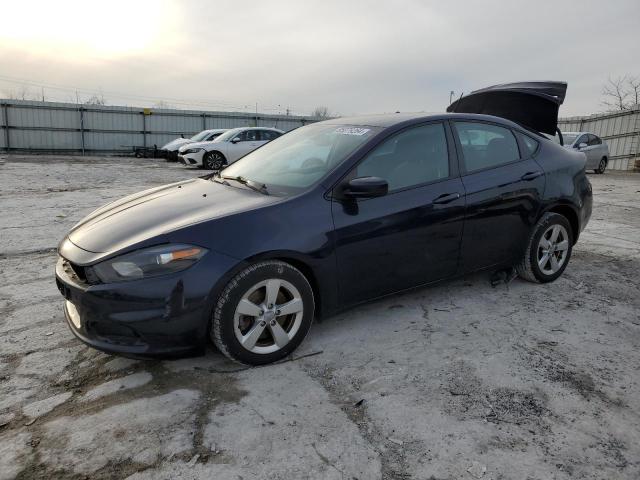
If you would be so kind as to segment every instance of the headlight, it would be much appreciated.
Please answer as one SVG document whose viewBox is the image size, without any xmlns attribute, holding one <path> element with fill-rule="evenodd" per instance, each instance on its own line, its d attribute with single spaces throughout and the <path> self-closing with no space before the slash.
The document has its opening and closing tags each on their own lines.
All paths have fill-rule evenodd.
<svg viewBox="0 0 640 480">
<path fill-rule="evenodd" d="M 184 154 L 188 154 L 195 153 L 205 150 L 202 148 L 189 148 L 191 149 L 187 149 L 182 152 Z"/>
<path fill-rule="evenodd" d="M 159 246 L 138 250 L 103 262 L 91 267 L 96 276 L 104 283 L 120 282 L 158 276 L 185 270 L 194 264 L 207 253 L 206 249 L 196 246 L 181 244 Z"/>
</svg>

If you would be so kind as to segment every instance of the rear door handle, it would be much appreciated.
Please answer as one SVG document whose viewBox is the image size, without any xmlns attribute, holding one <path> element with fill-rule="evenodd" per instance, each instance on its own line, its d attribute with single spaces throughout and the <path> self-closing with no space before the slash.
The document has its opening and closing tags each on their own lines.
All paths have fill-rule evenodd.
<svg viewBox="0 0 640 480">
<path fill-rule="evenodd" d="M 528 172 L 523 175 L 522 174 L 521 180 L 528 181 L 534 180 L 535 179 L 543 175 L 543 172 L 539 171 L 535 171 L 533 172 Z"/>
<path fill-rule="evenodd" d="M 435 204 L 445 204 L 451 202 L 460 198 L 461 196 L 458 192 L 454 193 L 443 194 L 434 199 L 432 203 Z"/>
</svg>

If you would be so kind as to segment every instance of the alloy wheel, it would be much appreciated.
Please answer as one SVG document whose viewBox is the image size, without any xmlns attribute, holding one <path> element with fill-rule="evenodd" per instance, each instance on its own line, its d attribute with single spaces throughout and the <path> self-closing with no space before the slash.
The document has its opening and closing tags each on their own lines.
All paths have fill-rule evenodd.
<svg viewBox="0 0 640 480">
<path fill-rule="evenodd" d="M 234 330 L 237 341 L 248 351 L 258 354 L 267 354 L 275 352 L 283 348 L 291 341 L 298 331 L 303 320 L 304 304 L 301 294 L 295 286 L 282 279 L 273 278 L 257 283 L 245 292 L 235 309 L 234 322 Z"/>
<path fill-rule="evenodd" d="M 562 225 L 558 224 L 554 224 L 547 229 L 540 238 L 537 250 L 537 258 L 538 266 L 544 275 L 552 275 L 559 271 L 566 261 L 569 248 L 569 236 L 566 228 Z"/>
<path fill-rule="evenodd" d="M 220 170 L 224 164 L 224 160 L 221 154 L 216 152 L 206 154 L 205 160 L 206 168 L 212 170 Z"/>
<path fill-rule="evenodd" d="M 602 174 L 605 171 L 606 167 L 606 160 L 604 159 L 603 158 L 600 162 L 598 170 L 598 172 Z"/>
</svg>

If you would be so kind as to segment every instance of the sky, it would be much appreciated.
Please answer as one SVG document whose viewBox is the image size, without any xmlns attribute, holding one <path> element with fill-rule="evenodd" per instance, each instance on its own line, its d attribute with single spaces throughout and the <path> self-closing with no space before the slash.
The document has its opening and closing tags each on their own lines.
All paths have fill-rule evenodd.
<svg viewBox="0 0 640 480">
<path fill-rule="evenodd" d="M 570 85 L 560 116 L 581 115 L 603 111 L 601 91 L 607 79 L 627 75 L 640 76 L 640 0 L 591 1 L 520 1 L 320 0 L 227 1 L 223 0 L 111 0 L 107 2 L 84 0 L 6 0 L 0 8 L 4 20 L 0 29 L 0 97 L 35 98 L 56 101 L 83 101 L 96 94 L 112 105 L 167 106 L 193 109 L 258 111 L 268 113 L 310 114 L 316 106 L 325 106 L 335 115 L 393 112 L 443 111 L 449 103 L 451 90 L 458 95 L 490 85 L 521 80 L 564 80 Z"/>
</svg>

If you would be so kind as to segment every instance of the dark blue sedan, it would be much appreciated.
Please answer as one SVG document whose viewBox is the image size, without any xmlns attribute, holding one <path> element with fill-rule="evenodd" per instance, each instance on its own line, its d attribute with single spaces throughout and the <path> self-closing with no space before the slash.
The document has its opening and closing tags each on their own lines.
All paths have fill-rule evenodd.
<svg viewBox="0 0 640 480">
<path fill-rule="evenodd" d="M 61 242 L 55 278 L 65 300 L 65 313 L 70 329 L 79 339 L 98 349 L 132 355 L 173 355 L 202 352 L 209 339 L 228 357 L 247 364 L 265 364 L 285 357 L 302 342 L 315 316 L 330 314 L 365 301 L 482 269 L 515 268 L 522 278 L 535 282 L 551 282 L 566 270 L 573 247 L 591 215 L 592 188 L 585 175 L 585 154 L 563 148 L 540 133 L 554 133 L 567 84 L 529 82 L 482 89 L 456 101 L 445 114 L 397 114 L 328 120 L 296 129 L 252 152 L 219 173 L 147 190 L 102 207 L 77 224 Z"/>
</svg>

